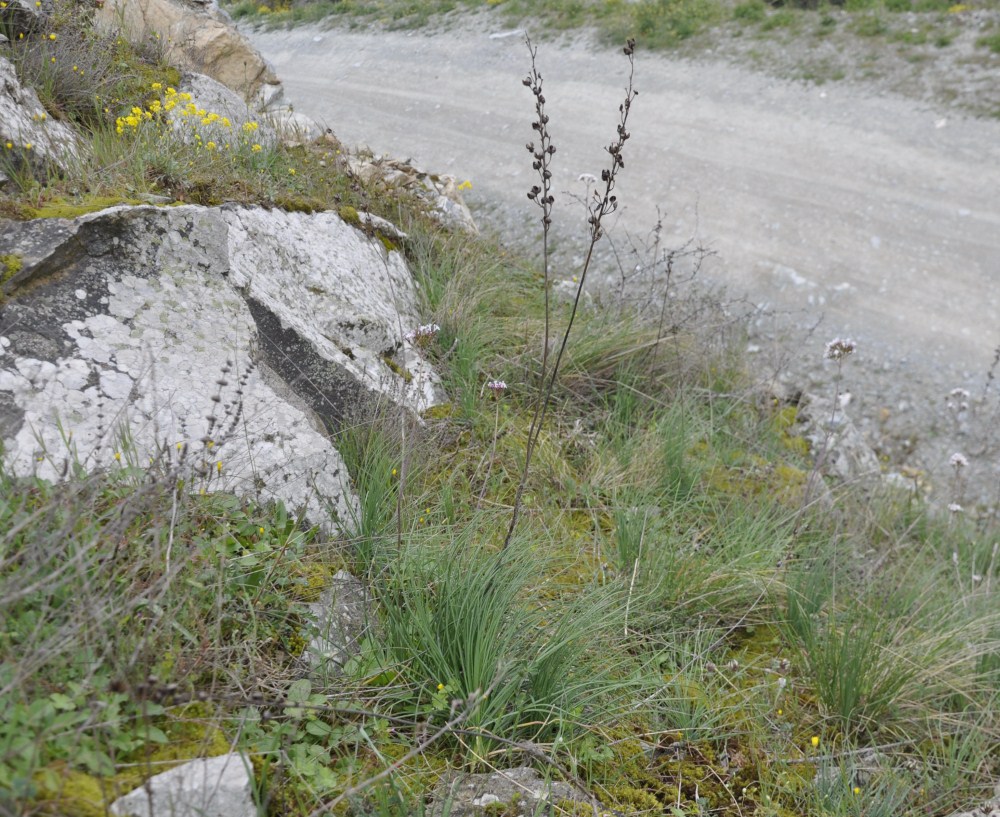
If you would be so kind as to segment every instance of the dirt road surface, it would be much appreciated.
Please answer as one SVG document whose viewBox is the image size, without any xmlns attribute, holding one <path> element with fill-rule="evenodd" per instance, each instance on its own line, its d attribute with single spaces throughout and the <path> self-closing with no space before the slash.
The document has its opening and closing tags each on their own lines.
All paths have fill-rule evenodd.
<svg viewBox="0 0 1000 817">
<path fill-rule="evenodd" d="M 990 431 L 971 414 L 959 422 L 945 415 L 945 393 L 956 386 L 980 392 L 1000 337 L 1000 121 L 969 119 L 956 112 L 850 84 L 812 85 L 780 81 L 723 63 L 691 61 L 644 53 L 638 50 L 635 82 L 638 91 L 618 194 L 624 206 L 618 228 L 645 234 L 663 210 L 665 240 L 676 245 L 695 236 L 715 250 L 707 275 L 784 315 L 758 326 L 757 346 L 772 340 L 793 353 L 795 376 L 816 387 L 830 376 L 821 361 L 824 341 L 838 335 L 855 337 L 860 348 L 845 377 L 855 397 L 853 412 L 870 436 L 897 461 L 936 468 L 952 449 L 978 453 L 984 479 L 997 478 L 983 435 Z M 481 222 L 510 234 L 531 236 L 536 212 L 524 195 L 535 181 L 524 145 L 531 137 L 532 98 L 521 82 L 529 64 L 522 33 L 471 26 L 434 33 L 301 29 L 247 33 L 275 67 L 295 108 L 330 126 L 347 145 L 360 144 L 473 183 L 466 199 Z M 600 175 L 617 119 L 628 67 L 622 53 L 579 40 L 569 44 L 544 43 L 538 55 L 557 153 L 554 171 L 556 192 L 585 193 L 580 174 Z M 559 194 L 556 212 L 568 278 L 573 255 L 587 228 L 579 205 Z M 809 338 L 802 331 L 820 320 L 822 326 Z"/>
</svg>

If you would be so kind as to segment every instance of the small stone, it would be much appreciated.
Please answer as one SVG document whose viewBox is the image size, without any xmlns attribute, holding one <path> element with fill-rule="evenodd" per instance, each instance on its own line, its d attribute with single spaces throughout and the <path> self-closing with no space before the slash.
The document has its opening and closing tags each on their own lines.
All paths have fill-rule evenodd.
<svg viewBox="0 0 1000 817">
<path fill-rule="evenodd" d="M 116 817 L 257 817 L 258 811 L 252 796 L 253 788 L 249 760 L 241 754 L 234 753 L 211 758 L 194 760 L 148 779 L 146 783 L 111 804 L 110 813 Z"/>
</svg>

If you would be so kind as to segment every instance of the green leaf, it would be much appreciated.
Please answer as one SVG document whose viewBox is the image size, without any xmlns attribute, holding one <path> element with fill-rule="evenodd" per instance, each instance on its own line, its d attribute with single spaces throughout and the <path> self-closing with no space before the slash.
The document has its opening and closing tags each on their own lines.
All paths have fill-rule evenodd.
<svg viewBox="0 0 1000 817">
<path fill-rule="evenodd" d="M 76 708 L 76 702 L 65 694 L 59 693 L 53 693 L 48 697 L 57 710 L 72 710 Z"/>
<path fill-rule="evenodd" d="M 309 679 L 303 678 L 295 681 L 290 685 L 286 696 L 288 701 L 292 703 L 307 703 L 311 692 L 311 683 Z"/>
<path fill-rule="evenodd" d="M 305 726 L 305 732 L 314 736 L 323 738 L 328 736 L 333 732 L 333 727 L 321 720 L 309 720 Z"/>
</svg>

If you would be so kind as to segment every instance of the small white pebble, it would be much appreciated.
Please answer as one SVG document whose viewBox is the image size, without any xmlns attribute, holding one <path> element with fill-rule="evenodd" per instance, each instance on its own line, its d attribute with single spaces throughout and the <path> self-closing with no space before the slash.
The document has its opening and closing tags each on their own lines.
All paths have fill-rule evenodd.
<svg viewBox="0 0 1000 817">
<path fill-rule="evenodd" d="M 85 300 L 87 296 L 87 292 L 82 289 L 76 289 L 74 293 L 77 299 L 81 300 Z"/>
</svg>

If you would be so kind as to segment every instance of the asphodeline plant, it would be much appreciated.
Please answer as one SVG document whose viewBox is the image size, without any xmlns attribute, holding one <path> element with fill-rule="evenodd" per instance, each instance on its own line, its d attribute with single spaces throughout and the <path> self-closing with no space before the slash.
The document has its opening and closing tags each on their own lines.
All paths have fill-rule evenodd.
<svg viewBox="0 0 1000 817">
<path fill-rule="evenodd" d="M 631 105 L 638 93 L 633 86 L 635 41 L 629 38 L 624 49 L 630 68 L 624 99 L 619 108 L 619 120 L 616 139 L 605 149 L 610 159 L 609 166 L 601 172 L 603 187 L 597 186 L 588 205 L 590 240 L 580 272 L 575 278 L 577 286 L 569 317 L 554 363 L 548 368 L 550 333 L 550 306 L 549 302 L 550 272 L 549 232 L 552 224 L 552 209 L 555 199 L 551 191 L 552 174 L 550 164 L 556 152 L 548 127 L 549 117 L 545 110 L 546 99 L 543 92 L 543 79 L 536 62 L 537 49 L 526 36 L 526 41 L 531 58 L 531 71 L 522 82 L 534 95 L 536 117 L 532 125 L 538 141 L 530 141 L 524 146 L 533 158 L 533 168 L 538 174 L 540 183 L 532 186 L 526 196 L 541 209 L 545 311 L 545 321 L 540 378 L 542 387 L 532 417 L 526 445 L 524 466 L 515 497 L 510 520 L 503 547 L 508 547 L 515 532 L 533 453 L 538 441 L 581 299 L 596 245 L 603 235 L 602 223 L 604 218 L 617 210 L 617 196 L 613 193 L 618 172 L 624 168 L 623 147 L 630 136 L 627 126 Z"/>
</svg>

